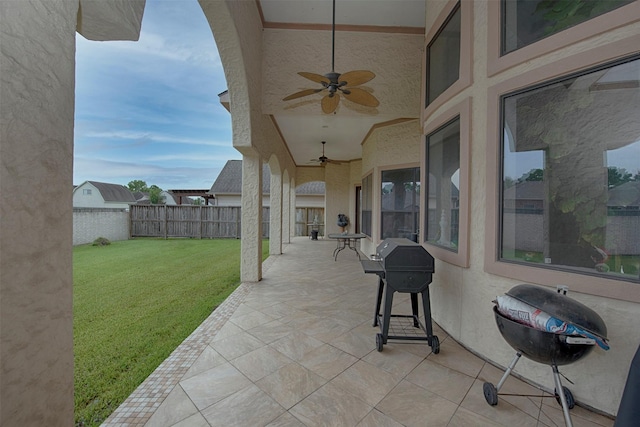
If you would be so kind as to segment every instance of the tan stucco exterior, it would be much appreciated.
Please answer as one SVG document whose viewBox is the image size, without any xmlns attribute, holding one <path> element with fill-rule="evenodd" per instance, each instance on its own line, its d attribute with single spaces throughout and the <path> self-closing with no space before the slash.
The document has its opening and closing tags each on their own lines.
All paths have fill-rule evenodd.
<svg viewBox="0 0 640 427">
<path fill-rule="evenodd" d="M 262 164 L 277 165 L 271 188 L 282 189 L 276 198 L 281 215 L 281 235 L 269 249 L 276 255 L 289 240 L 295 224 L 295 185 L 318 180 L 326 181 L 326 233 L 338 231 L 335 219 L 340 212 L 355 217 L 355 188 L 365 174 L 373 173 L 373 189 L 380 187 L 380 171 L 391 168 L 425 166 L 423 148 L 425 130 L 445 112 L 470 100 L 469 135 L 470 164 L 468 192 L 463 196 L 469 208 L 467 265 L 438 259 L 431 289 L 433 317 L 454 339 L 482 357 L 504 367 L 515 353 L 499 335 L 491 311 L 491 300 L 523 280 L 549 286 L 555 281 L 572 285 L 571 296 L 595 309 L 607 323 L 612 349 L 607 352 L 597 350 L 585 360 L 562 370 L 575 384 L 571 389 L 579 402 L 615 416 L 631 359 L 640 341 L 640 299 L 636 283 L 610 283 L 614 298 L 595 294 L 586 277 L 574 274 L 550 275 L 497 267 L 487 246 L 495 237 L 495 190 L 491 185 L 495 177 L 496 114 L 493 108 L 500 93 L 526 83 L 517 79 L 527 73 L 539 73 L 540 81 L 635 52 L 640 44 L 640 5 L 638 1 L 522 51 L 515 60 L 494 59 L 497 2 L 464 1 L 463 52 L 469 65 L 460 81 L 427 109 L 420 111 L 424 43 L 434 34 L 452 1 L 427 2 L 426 39 L 412 35 L 345 34 L 357 49 L 388 49 L 390 62 L 377 64 L 405 83 L 406 93 L 395 94 L 379 109 L 388 125 L 374 128 L 362 144 L 362 158 L 338 165 L 329 164 L 324 168 L 296 167 L 269 114 L 282 106 L 264 82 L 278 66 L 273 56 L 285 41 L 295 50 L 304 49 L 313 39 L 314 30 L 294 41 L 278 30 L 264 31 L 255 2 L 200 0 L 218 47 L 228 83 L 234 146 L 243 154 L 242 243 L 241 277 L 245 281 L 261 280 Z M 0 193 L 2 222 L 0 226 L 0 348 L 2 364 L 0 425 L 67 426 L 73 424 L 72 269 L 72 199 L 74 56 L 79 3 L 87 13 L 95 2 L 72 0 L 43 1 L 1 1 L 1 148 Z M 99 39 L 137 38 L 144 2 L 112 1 L 102 2 L 99 12 L 81 16 L 83 33 Z M 553 390 L 549 367 L 523 360 L 517 372 L 528 380 Z M 362 241 L 362 252 L 368 255 L 378 243 L 380 199 L 374 191 L 373 239 Z M 33 209 L 37 200 L 48 209 Z M 413 121 L 388 122 L 408 118 Z"/>
<path fill-rule="evenodd" d="M 138 39 L 144 1 L 119 1 L 101 2 L 66 0 L 62 1 L 4 1 L 0 3 L 0 218 L 0 407 L 0 426 L 69 426 L 74 424 L 72 289 L 72 197 L 75 57 L 75 36 L 79 17 L 83 22 L 79 28 L 86 37 L 97 40 L 114 39 Z M 84 13 L 77 16 L 80 4 Z"/>
</svg>

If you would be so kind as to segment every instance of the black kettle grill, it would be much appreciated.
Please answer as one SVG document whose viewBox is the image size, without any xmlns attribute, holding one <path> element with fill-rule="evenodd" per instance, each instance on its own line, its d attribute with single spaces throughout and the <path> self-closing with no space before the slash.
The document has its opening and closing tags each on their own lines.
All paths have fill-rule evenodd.
<svg viewBox="0 0 640 427">
<path fill-rule="evenodd" d="M 557 366 L 574 363 L 590 353 L 596 344 L 596 340 L 579 336 L 543 331 L 518 322 L 505 316 L 494 306 L 494 315 L 499 331 L 507 343 L 516 350 L 516 354 L 497 386 L 486 381 L 482 387 L 487 404 L 494 405 L 498 404 L 498 392 L 522 355 L 537 362 L 550 365 L 553 372 L 556 400 L 562 405 L 566 426 L 571 427 L 572 423 L 569 411 L 576 403 L 569 389 L 562 386 Z M 523 284 L 512 288 L 507 295 L 565 322 L 576 326 L 592 335 L 606 339 L 607 329 L 601 317 L 590 308 L 566 296 L 566 289 L 559 288 L 557 292 L 538 286 Z"/>
</svg>

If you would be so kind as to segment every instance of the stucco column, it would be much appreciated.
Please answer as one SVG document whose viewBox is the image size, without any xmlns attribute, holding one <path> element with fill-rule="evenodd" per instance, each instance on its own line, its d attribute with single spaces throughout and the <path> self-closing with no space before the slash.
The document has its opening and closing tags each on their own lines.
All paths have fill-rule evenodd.
<svg viewBox="0 0 640 427">
<path fill-rule="evenodd" d="M 290 210 L 289 221 L 290 219 L 289 236 L 291 237 L 295 237 L 296 211 L 296 196 L 295 189 L 296 187 L 295 178 L 291 178 L 290 184 L 289 199 Z"/>
<path fill-rule="evenodd" d="M 272 172 L 270 178 L 270 219 L 269 242 L 269 253 L 272 255 L 278 255 L 282 253 L 282 227 L 283 219 L 282 215 L 283 201 L 282 194 L 283 196 L 282 176 L 280 173 L 276 174 Z"/>
<path fill-rule="evenodd" d="M 243 154 L 242 169 L 242 199 L 241 222 L 241 280 L 244 282 L 256 282 L 262 279 L 262 169 L 263 165 L 260 156 L 256 154 L 247 154 Z"/>
<path fill-rule="evenodd" d="M 84 1 L 80 15 L 78 0 L 33 0 L 29 1 L 0 1 L 0 218 L 0 407 L 0 426 L 70 426 L 74 425 L 73 348 L 72 206 L 75 68 L 75 37 L 77 28 L 93 39 L 137 39 L 145 0 L 100 2 Z"/>
<path fill-rule="evenodd" d="M 291 208 L 290 187 L 290 180 L 285 171 L 285 178 L 283 181 L 283 190 L 282 199 L 283 203 L 282 214 L 282 242 L 286 244 L 290 243 L 291 227 Z"/>
<path fill-rule="evenodd" d="M 0 213 L 0 395 L 0 426 L 71 426 L 74 422 L 73 375 L 72 268 L 72 181 L 73 161 L 75 28 L 78 6 L 78 1 L 1 1 L 0 6 Z"/>
</svg>

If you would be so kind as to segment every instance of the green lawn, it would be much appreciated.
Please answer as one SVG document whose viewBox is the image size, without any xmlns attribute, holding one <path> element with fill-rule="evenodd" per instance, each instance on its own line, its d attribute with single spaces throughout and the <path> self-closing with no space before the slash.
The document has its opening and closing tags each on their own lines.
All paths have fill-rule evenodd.
<svg viewBox="0 0 640 427">
<path fill-rule="evenodd" d="M 171 240 L 137 239 L 113 243 L 108 246 L 78 246 L 73 249 L 74 283 L 75 422 L 77 427 L 99 426 L 172 351 L 240 284 L 240 240 L 207 240 L 175 239 Z M 268 240 L 263 245 L 263 259 L 268 255 Z"/>
</svg>

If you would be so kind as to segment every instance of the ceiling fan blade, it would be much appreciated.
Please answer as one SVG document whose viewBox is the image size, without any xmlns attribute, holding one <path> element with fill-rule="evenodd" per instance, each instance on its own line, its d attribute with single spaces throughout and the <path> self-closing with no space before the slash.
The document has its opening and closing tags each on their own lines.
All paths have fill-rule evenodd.
<svg viewBox="0 0 640 427">
<path fill-rule="evenodd" d="M 306 89 L 301 91 L 300 91 L 283 98 L 283 101 L 286 101 L 299 98 L 317 93 L 325 89 Z"/>
<path fill-rule="evenodd" d="M 346 86 L 355 86 L 363 84 L 375 78 L 375 74 L 373 72 L 365 70 L 355 70 L 340 75 L 339 80 L 341 82 L 346 82 Z"/>
<path fill-rule="evenodd" d="M 317 83 L 322 83 L 329 84 L 330 80 L 326 77 L 322 75 L 314 73 L 308 72 L 298 72 L 299 75 Z"/>
<path fill-rule="evenodd" d="M 336 92 L 333 96 L 327 95 L 323 97 L 321 102 L 322 110 L 325 114 L 329 114 L 334 112 L 336 109 L 338 105 L 339 101 L 339 96 Z"/>
<path fill-rule="evenodd" d="M 327 163 L 338 164 L 342 164 L 342 162 L 337 160 L 327 159 L 326 161 Z"/>
<path fill-rule="evenodd" d="M 364 90 L 359 88 L 349 88 L 348 90 L 350 93 L 343 92 L 343 95 L 349 100 L 355 103 L 366 106 L 371 107 L 377 107 L 379 104 L 379 102 L 375 96 Z"/>
</svg>

